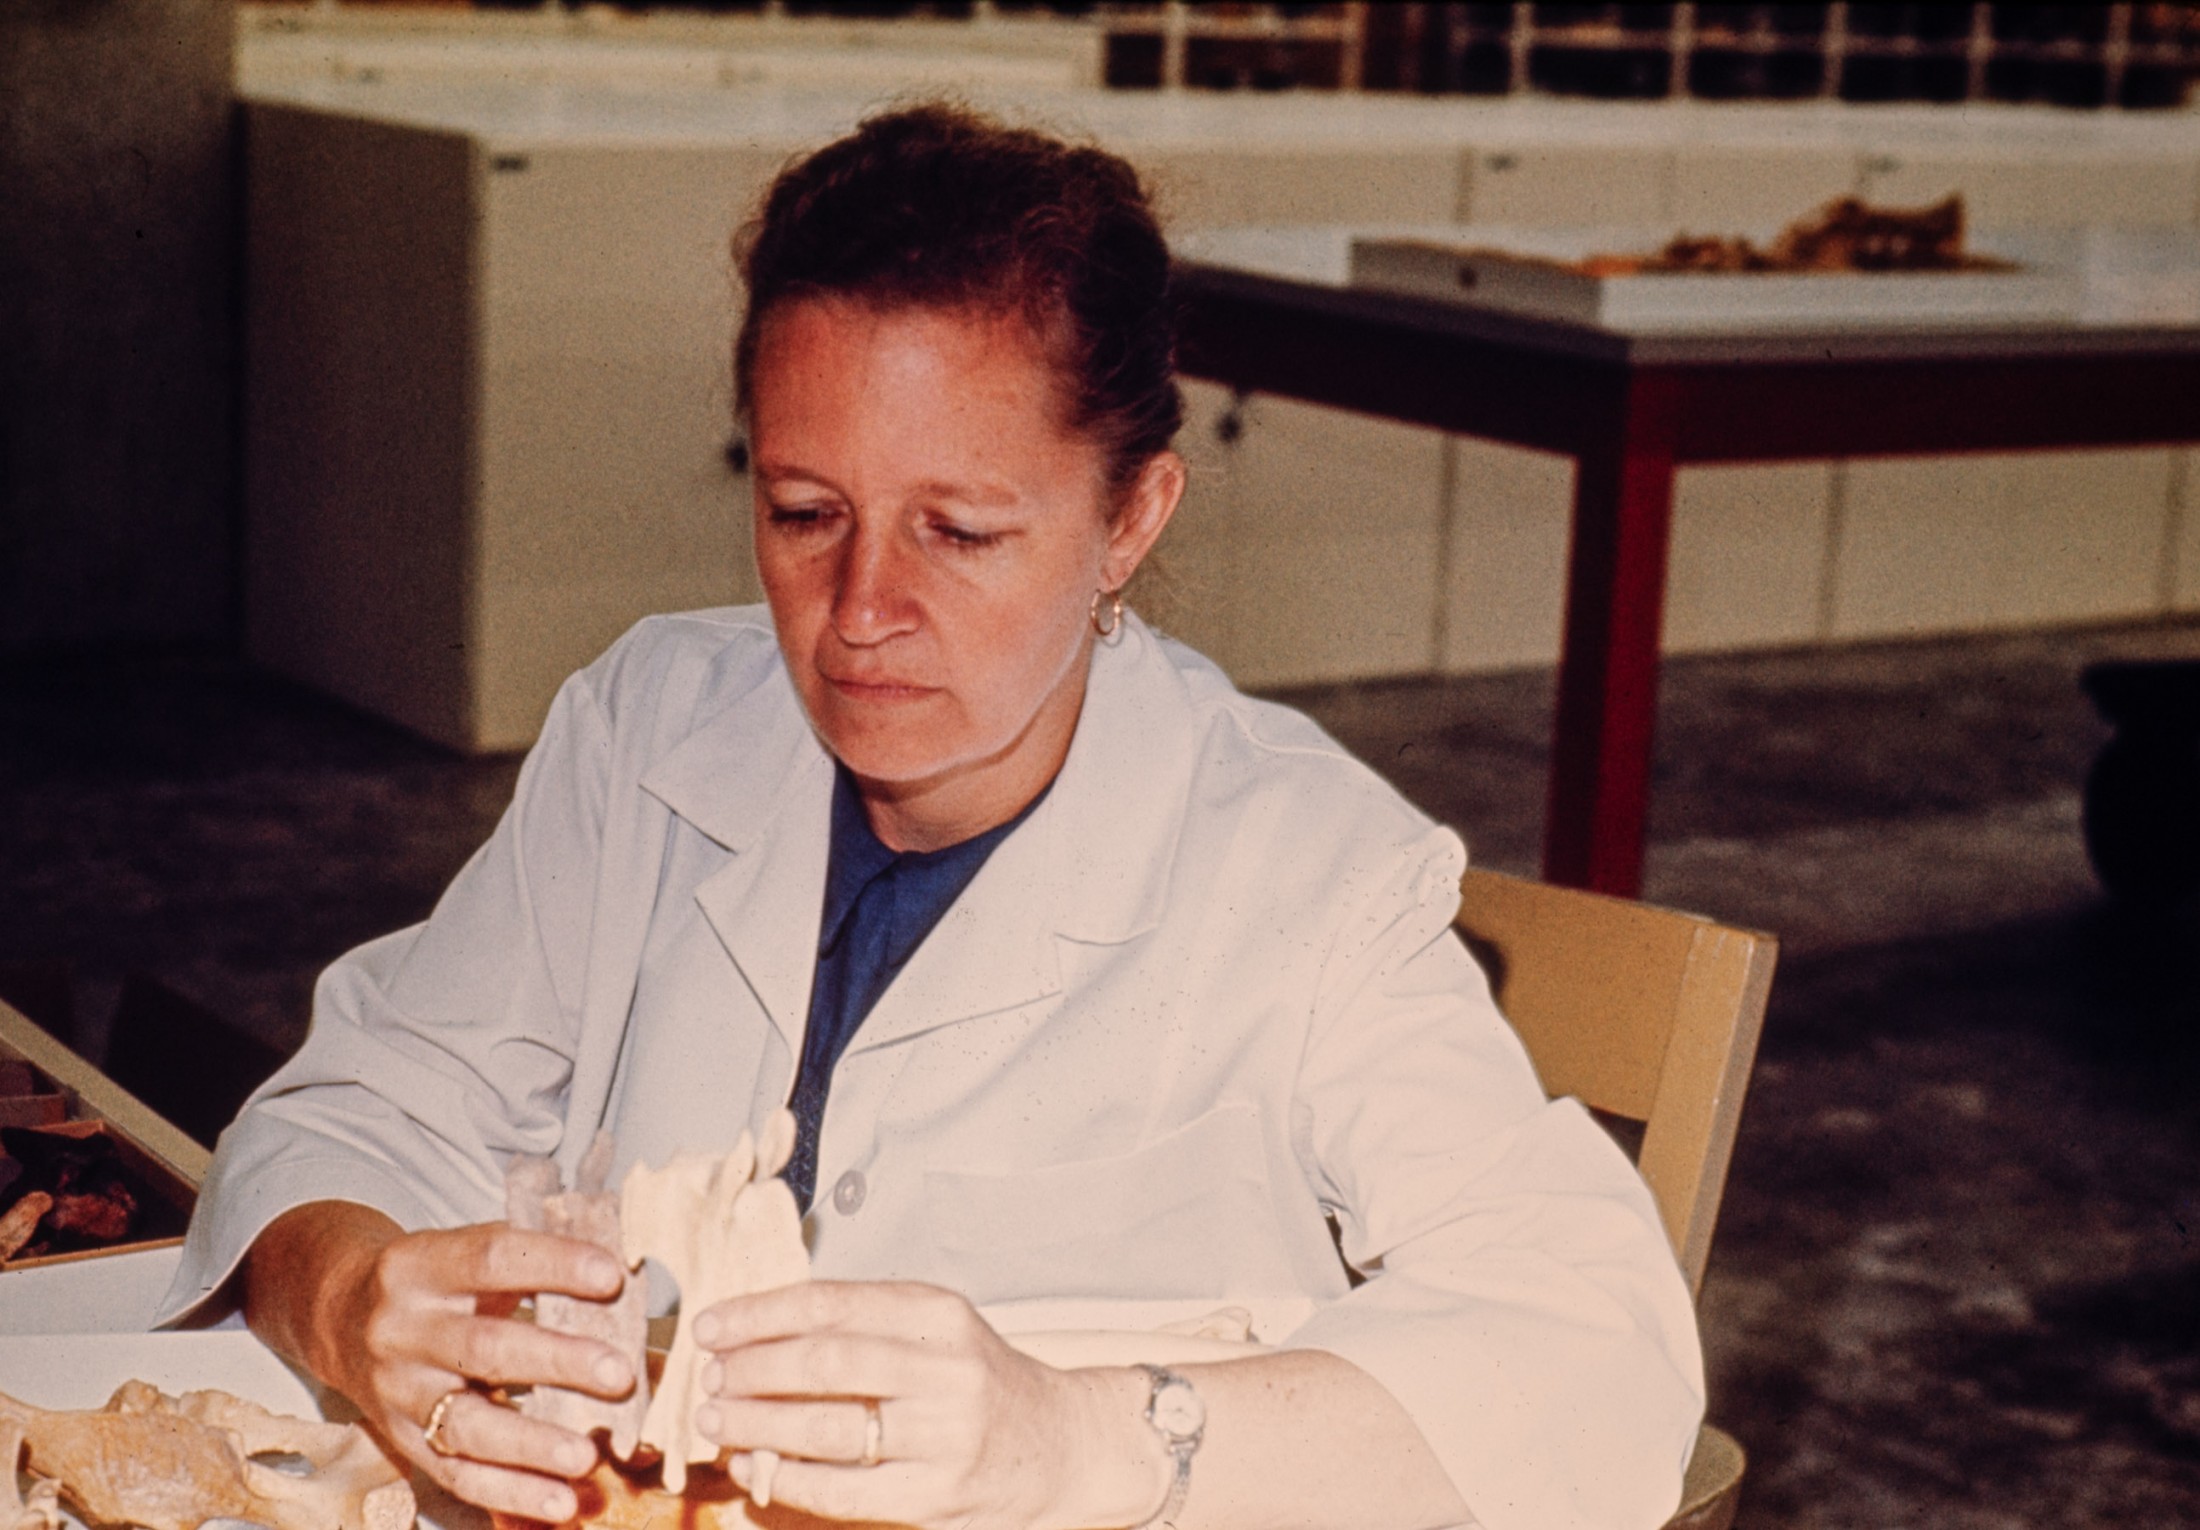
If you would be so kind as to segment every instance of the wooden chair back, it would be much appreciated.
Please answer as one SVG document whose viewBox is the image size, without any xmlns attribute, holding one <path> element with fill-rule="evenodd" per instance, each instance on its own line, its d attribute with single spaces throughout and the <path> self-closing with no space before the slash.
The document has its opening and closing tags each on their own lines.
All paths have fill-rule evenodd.
<svg viewBox="0 0 2200 1530">
<path fill-rule="evenodd" d="M 1458 927 L 1489 973 L 1501 1007 L 1522 1038 L 1549 1094 L 1576 1097 L 1594 1110 L 1644 1124 L 1638 1162 L 1693 1290 L 1699 1291 L 1778 952 L 1776 939 L 1679 912 L 1473 869 L 1463 878 Z"/>
</svg>

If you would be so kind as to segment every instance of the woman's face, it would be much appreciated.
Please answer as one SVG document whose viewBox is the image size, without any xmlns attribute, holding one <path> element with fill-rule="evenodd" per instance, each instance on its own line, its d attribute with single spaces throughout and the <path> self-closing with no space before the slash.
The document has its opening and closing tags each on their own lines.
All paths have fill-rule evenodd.
<svg viewBox="0 0 2200 1530">
<path fill-rule="evenodd" d="M 1095 591 L 1120 587 L 1159 534 L 1182 489 L 1183 465 L 1170 453 L 1149 467 L 1120 516 L 1107 518 L 1100 447 L 1059 424 L 1051 367 L 1021 318 L 960 310 L 883 311 L 823 297 L 794 302 L 765 319 L 754 358 L 750 394 L 758 564 L 783 651 L 814 728 L 861 782 L 874 825 L 890 844 L 915 849 L 954 842 L 1011 817 L 1058 769 L 1075 728 L 1093 633 L 1088 619 Z"/>
</svg>

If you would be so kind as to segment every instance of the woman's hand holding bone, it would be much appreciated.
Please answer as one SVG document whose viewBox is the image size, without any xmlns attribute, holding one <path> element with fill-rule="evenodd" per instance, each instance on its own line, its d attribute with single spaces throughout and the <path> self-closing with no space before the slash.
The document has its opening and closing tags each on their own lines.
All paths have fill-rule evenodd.
<svg viewBox="0 0 2200 1530">
<path fill-rule="evenodd" d="M 1142 1417 L 1146 1380 L 1134 1370 L 1055 1370 L 1012 1349 L 960 1295 L 928 1285 L 812 1281 L 723 1302 L 697 1316 L 695 1338 L 714 1355 L 704 1375 L 710 1399 L 697 1414 L 700 1432 L 733 1451 L 728 1468 L 745 1491 L 758 1492 L 759 1452 L 772 1452 L 770 1499 L 823 1518 L 978 1530 L 1143 1523 L 1165 1494 L 1171 1462 Z"/>
<path fill-rule="evenodd" d="M 484 1507 L 556 1524 L 574 1517 L 577 1500 L 568 1479 L 584 1476 L 598 1461 L 594 1442 L 491 1401 L 481 1388 L 552 1383 L 612 1399 L 628 1394 L 635 1382 L 631 1360 L 592 1340 L 551 1333 L 511 1316 L 521 1297 L 549 1290 L 597 1300 L 617 1293 L 625 1276 L 607 1252 L 586 1243 L 498 1223 L 408 1234 L 366 1207 L 318 1202 L 286 1213 L 255 1245 L 250 1282 L 256 1300 L 285 1259 L 311 1259 L 323 1273 L 311 1313 L 291 1313 L 287 1350 L 354 1403 L 385 1442 L 454 1495 Z"/>
</svg>

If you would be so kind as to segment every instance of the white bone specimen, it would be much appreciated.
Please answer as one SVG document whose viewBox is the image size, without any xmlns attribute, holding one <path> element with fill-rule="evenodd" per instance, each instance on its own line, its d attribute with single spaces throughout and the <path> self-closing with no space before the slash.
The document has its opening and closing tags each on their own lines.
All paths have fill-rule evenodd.
<svg viewBox="0 0 2200 1530">
<path fill-rule="evenodd" d="M 669 1271 L 681 1290 L 680 1311 L 670 1352 L 641 1430 L 641 1440 L 662 1453 L 665 1489 L 676 1496 L 685 1490 L 688 1464 L 716 1460 L 718 1447 L 695 1433 L 692 1419 L 702 1400 L 702 1354 L 691 1333 L 694 1316 L 719 1301 L 806 1280 L 809 1261 L 794 1196 L 779 1176 L 793 1150 L 795 1125 L 791 1114 L 782 1110 L 766 1125 L 760 1152 L 746 1131 L 725 1159 L 681 1155 L 658 1170 L 636 1165 L 626 1177 L 622 1197 L 623 1246 L 631 1262 L 653 1257 Z M 754 1496 L 759 1505 L 769 1504 L 774 1457 L 759 1451 Z"/>
<path fill-rule="evenodd" d="M 546 1385 L 533 1387 L 521 1405 L 525 1414 L 586 1435 L 600 1427 L 607 1432 L 613 1453 L 623 1460 L 633 1457 L 650 1400 L 644 1359 L 647 1319 L 646 1281 L 630 1277 L 612 1301 L 594 1301 L 548 1292 L 536 1296 L 536 1324 L 543 1329 L 599 1340 L 630 1356 L 637 1379 L 635 1389 L 622 1400 L 605 1400 L 580 1391 Z M 599 1133 L 578 1167 L 573 1191 L 562 1191 L 556 1166 L 548 1158 L 517 1158 L 507 1169 L 507 1219 L 512 1225 L 579 1239 L 602 1247 L 631 1269 L 640 1263 L 623 1251 L 619 1196 L 606 1190 L 614 1147 L 610 1133 Z"/>
<path fill-rule="evenodd" d="M 57 1482 L 60 1495 L 90 1521 L 155 1530 L 196 1530 L 207 1519 L 239 1517 L 282 1530 L 410 1530 L 416 1514 L 411 1487 L 363 1431 L 352 1426 L 285 1417 L 223 1392 L 203 1390 L 172 1399 L 144 1382 L 126 1382 L 101 1410 L 47 1412 L 0 1394 L 0 1427 L 20 1430 L 30 1472 Z M 301 1456 L 311 1469 L 298 1476 L 251 1459 L 266 1452 Z"/>
<path fill-rule="evenodd" d="M 807 1279 L 808 1259 L 793 1194 L 778 1177 L 794 1150 L 796 1123 L 784 1109 L 765 1123 L 760 1144 L 745 1132 L 725 1158 L 685 1154 L 658 1168 L 631 1168 L 617 1197 L 603 1192 L 614 1147 L 608 1135 L 599 1135 L 581 1164 L 573 1192 L 562 1191 L 556 1166 L 544 1158 L 517 1158 L 507 1169 L 507 1218 L 513 1225 L 583 1238 L 613 1251 L 630 1270 L 655 1258 L 678 1284 L 682 1299 L 671 1348 L 654 1390 L 645 1382 L 615 1404 L 559 1388 L 537 1387 L 523 1405 L 528 1413 L 583 1433 L 606 1428 L 614 1457 L 628 1462 L 643 1445 L 662 1457 L 663 1490 L 641 1489 L 606 1464 L 594 1477 L 601 1510 L 584 1509 L 583 1519 L 596 1526 L 634 1517 L 637 1530 L 663 1508 L 663 1493 L 683 1498 L 682 1523 L 696 1530 L 747 1525 L 739 1493 L 721 1478 L 689 1495 L 688 1465 L 717 1460 L 718 1448 L 693 1430 L 704 1357 L 692 1334 L 692 1317 L 719 1301 Z M 599 1339 L 632 1356 L 638 1376 L 646 1375 L 646 1282 L 630 1278 L 614 1303 L 588 1302 L 544 1292 L 536 1300 L 537 1325 Z M 751 1496 L 759 1506 L 768 1505 L 776 1456 L 758 1451 Z"/>
<path fill-rule="evenodd" d="M 0 1530 L 61 1530 L 63 1523 L 59 1507 L 57 1485 L 49 1479 L 35 1479 L 26 1496 L 19 1488 L 17 1467 L 25 1444 L 21 1422 L 11 1419 L 0 1423 Z"/>
</svg>

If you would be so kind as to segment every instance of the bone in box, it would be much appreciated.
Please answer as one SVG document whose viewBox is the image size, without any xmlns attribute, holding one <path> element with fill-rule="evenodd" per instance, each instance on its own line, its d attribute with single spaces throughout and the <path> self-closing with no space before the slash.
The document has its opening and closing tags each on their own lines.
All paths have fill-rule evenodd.
<svg viewBox="0 0 2200 1530">
<path fill-rule="evenodd" d="M 179 1243 L 210 1161 L 206 1151 L 14 1009 L 0 1002 L 0 1124 L 12 1144 L 7 1161 L 22 1165 L 11 1178 L 20 1186 L 26 1174 L 42 1171 L 31 1160 L 48 1152 L 80 1159 L 125 1185 L 136 1203 L 135 1213 L 119 1240 L 97 1247 L 79 1247 L 77 1237 L 47 1239 L 54 1252 L 6 1262 L 9 1271 Z M 0 1215 L 20 1196 L 15 1186 L 0 1184 Z"/>
</svg>

